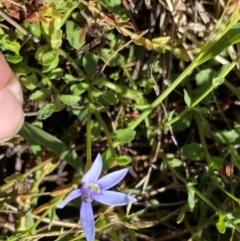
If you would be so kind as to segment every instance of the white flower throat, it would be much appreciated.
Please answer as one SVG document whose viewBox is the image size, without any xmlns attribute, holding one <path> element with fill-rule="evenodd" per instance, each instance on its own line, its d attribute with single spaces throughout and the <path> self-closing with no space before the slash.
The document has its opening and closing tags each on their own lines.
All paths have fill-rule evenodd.
<svg viewBox="0 0 240 241">
<path fill-rule="evenodd" d="M 93 183 L 89 183 L 88 187 L 85 190 L 85 195 L 82 196 L 82 200 L 85 202 L 92 202 L 93 200 L 92 195 L 91 197 L 91 192 L 94 192 L 99 194 L 101 193 L 100 186 L 97 184 Z"/>
<path fill-rule="evenodd" d="M 97 184 L 91 183 L 89 183 L 89 187 L 91 191 L 98 193 L 101 193 L 100 188 L 101 187 Z"/>
</svg>

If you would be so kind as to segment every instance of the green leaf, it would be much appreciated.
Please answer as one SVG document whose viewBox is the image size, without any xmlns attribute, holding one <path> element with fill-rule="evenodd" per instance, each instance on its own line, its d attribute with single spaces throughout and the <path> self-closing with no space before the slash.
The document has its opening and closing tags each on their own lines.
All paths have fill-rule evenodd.
<svg viewBox="0 0 240 241">
<path fill-rule="evenodd" d="M 195 98 L 196 99 L 204 93 L 211 85 L 214 78 L 215 75 L 216 77 L 216 72 L 213 70 L 209 68 L 208 69 L 204 69 L 197 73 L 195 77 L 196 81 L 196 83 L 198 86 L 199 87 L 195 88 L 193 93 Z M 212 95 L 210 92 L 204 99 L 204 101 L 211 101 L 212 99 Z"/>
<path fill-rule="evenodd" d="M 184 130 L 189 127 L 190 127 L 192 120 L 193 114 L 192 110 L 191 112 L 189 112 L 182 117 L 176 122 L 172 124 L 173 130 L 179 132 Z"/>
<path fill-rule="evenodd" d="M 31 228 L 34 227 L 35 222 L 34 221 L 31 211 L 28 211 L 26 216 L 27 216 L 26 228 L 29 230 L 31 235 L 37 234 L 36 233 L 36 228 Z"/>
<path fill-rule="evenodd" d="M 101 4 L 105 5 L 104 6 L 108 8 L 111 7 L 120 7 L 121 1 L 119 0 L 100 0 L 98 1 L 102 3 Z"/>
<path fill-rule="evenodd" d="M 105 92 L 107 93 L 103 93 L 100 97 L 100 101 L 102 99 L 104 103 L 104 104 L 111 105 L 115 104 L 116 98 L 115 94 L 111 92 Z"/>
<path fill-rule="evenodd" d="M 42 64 L 46 66 L 50 65 L 54 62 L 55 62 L 58 57 L 58 55 L 57 51 L 53 50 L 49 51 L 48 52 L 43 54 L 42 57 L 40 61 Z"/>
<path fill-rule="evenodd" d="M 41 36 L 41 28 L 39 23 L 37 24 L 26 22 L 24 22 L 22 26 L 29 32 L 34 36 L 38 38 L 42 37 Z"/>
<path fill-rule="evenodd" d="M 128 156 L 124 155 L 124 156 L 117 157 L 116 159 L 117 163 L 121 166 L 125 166 L 131 162 L 131 158 Z"/>
<path fill-rule="evenodd" d="M 54 113 L 55 109 L 55 105 L 52 103 L 47 103 L 39 110 L 38 115 L 38 119 L 42 120 L 46 119 L 52 115 Z"/>
<path fill-rule="evenodd" d="M 80 99 L 81 98 L 80 96 L 72 95 L 60 95 L 59 97 L 62 102 L 66 105 L 73 105 L 77 103 Z"/>
<path fill-rule="evenodd" d="M 12 68 L 13 72 L 17 74 L 17 76 L 23 75 L 25 76 L 29 74 L 31 73 L 29 72 L 31 72 L 29 67 L 25 65 L 27 64 L 22 62 L 20 63 L 19 63 L 13 66 Z"/>
<path fill-rule="evenodd" d="M 37 90 L 30 95 L 30 100 L 41 101 L 45 100 L 51 93 L 51 90 L 48 88 L 42 88 L 44 89 Z"/>
<path fill-rule="evenodd" d="M 85 76 L 81 75 L 80 77 L 78 72 L 78 76 L 77 77 L 69 74 L 65 74 L 64 79 L 65 83 L 70 84 L 72 84 L 77 82 L 77 83 L 83 80 L 84 80 Z"/>
<path fill-rule="evenodd" d="M 56 79 L 60 77 L 64 74 L 64 70 L 61 68 L 57 68 L 55 69 L 48 74 L 48 78 L 52 80 L 52 79 Z"/>
<path fill-rule="evenodd" d="M 117 130 L 112 133 L 113 137 L 117 139 L 117 142 L 118 140 L 121 144 L 128 143 L 129 143 L 134 139 L 136 132 L 135 130 L 127 129 L 119 129 Z"/>
<path fill-rule="evenodd" d="M 177 224 L 180 224 L 183 220 L 185 216 L 187 211 L 189 210 L 189 206 L 187 202 L 181 210 L 178 216 L 177 220 Z"/>
<path fill-rule="evenodd" d="M 64 77 L 64 82 L 68 84 L 76 83 L 78 80 L 78 78 L 74 76 L 69 74 L 65 74 Z"/>
<path fill-rule="evenodd" d="M 71 86 L 70 88 L 74 95 L 80 95 L 82 94 L 89 89 L 89 84 L 84 82 L 80 82 L 82 83 L 71 85 Z"/>
<path fill-rule="evenodd" d="M 54 30 L 51 36 L 51 38 L 50 42 L 51 46 L 53 49 L 57 49 L 61 46 L 62 42 L 62 30 Z"/>
<path fill-rule="evenodd" d="M 7 61 L 12 63 L 15 64 L 16 64 L 22 61 L 23 59 L 24 58 L 20 55 L 14 55 L 6 54 L 5 57 Z"/>
<path fill-rule="evenodd" d="M 181 167 L 183 164 L 181 160 L 174 158 L 173 159 L 168 161 L 168 163 L 172 168 Z"/>
<path fill-rule="evenodd" d="M 190 107 L 191 105 L 191 99 L 187 91 L 184 89 L 184 100 L 187 106 Z"/>
<path fill-rule="evenodd" d="M 59 57 L 58 54 L 54 60 L 53 58 L 53 61 L 49 64 L 51 65 L 44 65 L 43 68 L 42 73 L 47 73 L 53 70 L 57 67 L 58 67 L 59 61 Z"/>
<path fill-rule="evenodd" d="M 168 118 L 167 119 L 168 121 L 173 119 L 175 112 L 175 110 L 171 110 L 173 111 L 169 111 L 168 114 Z"/>
<path fill-rule="evenodd" d="M 210 44 L 212 45 L 199 55 L 199 56 L 200 62 L 199 60 L 198 65 L 205 62 L 210 59 L 219 54 L 225 49 L 231 45 L 233 45 L 239 42 L 240 42 L 240 23 L 238 23 L 234 26 L 228 31 L 217 41 L 208 43 L 210 46 Z"/>
<path fill-rule="evenodd" d="M 69 5 L 69 1 L 63 0 L 44 0 L 44 4 L 47 5 L 52 4 L 50 3 L 54 3 L 55 9 L 61 12 L 62 12 L 66 11 L 67 5 L 68 3 Z"/>
<path fill-rule="evenodd" d="M 231 212 L 226 214 L 226 217 L 227 218 L 232 221 L 234 220 L 234 223 L 239 224 L 240 222 L 240 210 L 237 208 Z M 232 226 L 228 220 L 226 219 L 225 222 L 226 227 L 232 227 Z"/>
<path fill-rule="evenodd" d="M 32 72 L 30 75 L 22 77 L 21 80 L 26 88 L 29 90 L 35 90 L 33 89 L 37 88 L 38 82 L 38 78 L 36 74 L 37 73 Z"/>
<path fill-rule="evenodd" d="M 225 144 L 238 144 L 240 141 L 240 129 L 238 128 L 230 130 L 215 131 L 215 132 L 212 131 L 211 133 L 215 140 L 220 143 Z"/>
<path fill-rule="evenodd" d="M 9 176 L 4 179 L 6 183 L 13 182 L 11 181 L 19 182 L 23 182 L 24 180 L 24 179 L 23 175 L 19 174 L 20 173 L 17 173 L 13 174 Z"/>
<path fill-rule="evenodd" d="M 48 45 L 44 45 L 40 46 L 37 50 L 35 54 L 35 58 L 40 61 L 41 61 L 41 65 L 42 63 L 42 59 L 44 54 L 51 50 L 50 46 Z"/>
<path fill-rule="evenodd" d="M 211 162 L 209 166 L 212 170 L 215 170 L 219 171 L 221 166 L 223 165 L 224 161 L 225 160 L 221 157 L 217 156 L 211 156 L 210 158 Z"/>
<path fill-rule="evenodd" d="M 72 166 L 76 169 L 81 171 L 81 173 L 83 173 L 84 167 L 82 162 L 75 151 L 71 149 L 65 144 L 60 140 L 41 129 L 33 125 L 26 122 L 25 122 L 22 128 L 19 133 L 25 140 L 32 144 L 37 143 L 44 146 L 48 148 L 61 158 L 67 161 L 68 164 Z"/>
<path fill-rule="evenodd" d="M 191 187 L 195 184 L 191 182 L 187 184 L 188 201 L 189 207 L 192 211 L 193 210 L 195 206 L 195 193 Z"/>
<path fill-rule="evenodd" d="M 60 29 L 62 25 L 62 14 L 57 11 L 56 12 L 55 5 L 50 5 L 45 8 L 43 8 L 43 10 L 41 13 L 41 18 L 45 20 L 43 21 L 41 21 L 41 26 L 46 36 L 48 37 L 52 35 L 54 31 L 59 30 L 61 30 Z"/>
<path fill-rule="evenodd" d="M 79 24 L 75 23 L 74 21 L 68 20 L 66 22 L 66 31 L 67 39 L 72 47 L 75 49 L 79 49 L 80 48 L 84 45 L 85 41 L 80 41 L 80 38 L 81 34 L 85 34 L 81 32 L 85 31 L 83 30 L 85 29 L 80 29 Z"/>
<path fill-rule="evenodd" d="M 95 123 L 91 123 L 91 137 L 92 141 L 94 141 L 98 139 L 100 134 L 101 134 L 101 127 L 99 122 L 93 122 Z"/>
<path fill-rule="evenodd" d="M 54 103 L 55 107 L 55 111 L 58 112 L 62 110 L 65 106 L 59 99 L 56 99 Z"/>
<path fill-rule="evenodd" d="M 204 85 L 206 86 L 206 90 L 211 84 L 213 79 L 216 74 L 216 72 L 212 69 L 210 68 L 206 68 L 208 69 L 204 69 L 198 72 L 195 77 L 196 83 L 199 86 Z"/>
<path fill-rule="evenodd" d="M 138 105 L 145 105 L 146 103 L 142 92 L 131 89 L 129 86 L 120 85 L 116 85 L 115 83 L 108 81 L 104 80 L 102 83 L 102 85 L 103 85 L 114 91 L 119 94 L 123 97 L 129 98 L 134 100 Z"/>
<path fill-rule="evenodd" d="M 105 36 L 105 37 L 108 41 L 109 45 L 111 48 L 112 49 L 116 48 L 116 45 L 119 43 L 121 43 L 119 37 L 118 39 L 117 35 L 110 31 L 108 32 L 106 32 L 104 36 Z"/>
<path fill-rule="evenodd" d="M 114 161 L 115 160 L 110 149 L 111 148 L 107 148 L 102 155 L 103 163 L 103 171 L 105 171 L 109 169 Z"/>
<path fill-rule="evenodd" d="M 88 75 L 94 75 L 92 74 L 96 73 L 98 66 L 98 57 L 94 54 L 90 52 L 86 52 L 84 55 L 82 62 L 83 67 L 85 71 Z"/>
<path fill-rule="evenodd" d="M 201 144 L 195 143 L 190 143 L 192 144 L 187 144 L 182 147 L 181 150 L 182 155 L 183 155 L 188 158 L 194 161 L 198 161 L 203 159 L 204 156 L 203 151 Z"/>
<path fill-rule="evenodd" d="M 4 35 L 0 41 L 3 46 L 6 50 L 9 50 L 13 52 L 17 55 L 21 55 L 19 53 L 21 45 L 20 47 L 20 44 L 17 42 L 16 42 L 9 38 L 9 36 L 5 35 L 5 37 Z"/>
<path fill-rule="evenodd" d="M 77 107 L 79 106 L 74 106 L 72 107 L 73 111 L 73 115 L 74 114 L 78 116 L 78 120 L 80 124 L 81 122 L 81 125 L 84 125 L 87 119 L 87 115 L 89 110 L 88 109 L 88 105 L 86 104 L 82 106 Z"/>
<path fill-rule="evenodd" d="M 225 233 L 225 226 L 224 221 L 225 217 L 222 213 L 218 213 L 219 217 L 219 220 L 216 224 L 216 226 L 219 232 L 221 233 Z"/>
</svg>

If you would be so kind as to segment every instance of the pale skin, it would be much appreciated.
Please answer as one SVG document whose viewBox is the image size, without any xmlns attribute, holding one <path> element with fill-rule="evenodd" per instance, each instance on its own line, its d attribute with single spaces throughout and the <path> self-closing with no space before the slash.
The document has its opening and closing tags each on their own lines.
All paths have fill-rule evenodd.
<svg viewBox="0 0 240 241">
<path fill-rule="evenodd" d="M 3 55 L 0 52 L 0 143 L 4 142 L 12 138 L 21 128 L 24 121 L 24 114 L 22 108 L 23 100 L 23 96 L 21 86 L 17 78 L 10 68 Z"/>
</svg>

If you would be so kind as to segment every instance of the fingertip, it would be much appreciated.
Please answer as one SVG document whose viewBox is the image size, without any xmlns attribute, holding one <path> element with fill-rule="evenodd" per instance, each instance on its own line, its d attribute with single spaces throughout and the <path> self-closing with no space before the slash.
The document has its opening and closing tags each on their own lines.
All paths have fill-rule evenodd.
<svg viewBox="0 0 240 241">
<path fill-rule="evenodd" d="M 13 73 L 10 67 L 6 61 L 3 55 L 2 54 L 1 52 L 0 54 L 0 90 L 4 88 L 8 83 L 10 81 L 13 74 Z"/>
<path fill-rule="evenodd" d="M 10 139 L 19 131 L 23 124 L 24 120 L 24 114 L 21 105 L 12 92 L 12 91 L 7 88 L 0 90 L 0 123 L 1 121 L 0 130 L 0 142 L 3 142 Z"/>
</svg>

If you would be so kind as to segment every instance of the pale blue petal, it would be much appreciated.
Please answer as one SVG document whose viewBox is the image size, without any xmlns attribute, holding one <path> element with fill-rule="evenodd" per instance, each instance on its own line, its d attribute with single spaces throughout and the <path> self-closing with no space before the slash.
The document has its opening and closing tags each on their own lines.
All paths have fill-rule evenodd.
<svg viewBox="0 0 240 241">
<path fill-rule="evenodd" d="M 66 198 L 59 204 L 55 207 L 60 208 L 62 208 L 68 203 L 72 200 L 77 198 L 81 196 L 82 194 L 82 193 L 81 189 L 77 189 L 75 190 L 74 190 L 68 194 Z"/>
<path fill-rule="evenodd" d="M 124 178 L 128 171 L 128 168 L 126 168 L 121 170 L 113 172 L 104 176 L 97 181 L 101 189 L 102 190 L 106 190 L 114 186 L 118 183 Z"/>
<path fill-rule="evenodd" d="M 112 191 L 104 191 L 100 194 L 94 193 L 92 193 L 93 200 L 94 199 L 97 201 L 106 205 L 113 206 L 120 206 L 129 204 L 129 203 L 137 201 L 136 199 L 129 195 L 123 193 Z"/>
<path fill-rule="evenodd" d="M 82 183 L 86 183 L 88 184 L 90 182 L 96 183 L 97 179 L 98 179 L 100 174 L 102 170 L 102 159 L 100 154 L 98 154 L 90 169 L 89 169 L 83 177 L 82 179 Z"/>
<path fill-rule="evenodd" d="M 94 241 L 95 235 L 95 227 L 94 220 L 93 211 L 92 207 L 91 202 L 85 202 L 83 201 L 81 206 L 80 213 L 80 217 L 83 230 L 84 233 L 87 240 L 88 241 Z"/>
</svg>

